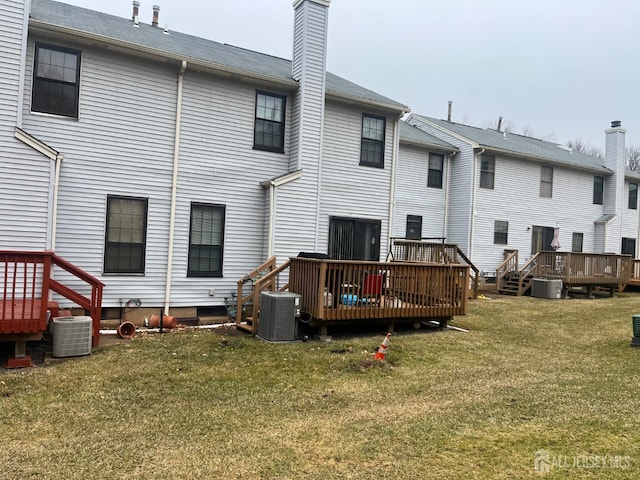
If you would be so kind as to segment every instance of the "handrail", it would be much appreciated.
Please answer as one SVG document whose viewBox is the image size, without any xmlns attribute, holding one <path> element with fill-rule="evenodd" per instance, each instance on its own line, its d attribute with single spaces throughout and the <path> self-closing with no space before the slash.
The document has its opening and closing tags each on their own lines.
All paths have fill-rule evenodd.
<svg viewBox="0 0 640 480">
<path fill-rule="evenodd" d="M 496 276 L 497 288 L 499 292 L 504 286 L 503 284 L 505 276 L 510 272 L 516 271 L 518 267 L 518 250 L 514 250 L 506 256 L 505 260 L 497 267 L 496 272 Z"/>
<path fill-rule="evenodd" d="M 96 348 L 99 344 L 99 333 L 100 327 L 102 295 L 104 284 L 98 279 L 51 251 L 35 252 L 0 251 L 0 258 L 12 258 L 15 266 L 20 262 L 23 266 L 24 284 L 21 298 L 26 306 L 27 302 L 33 305 L 38 301 L 40 305 L 40 311 L 37 319 L 40 326 L 40 332 L 46 329 L 47 306 L 50 290 L 57 293 L 77 304 L 89 312 L 92 319 L 92 345 Z M 59 267 L 91 287 L 91 298 L 86 297 L 80 293 L 53 278 L 53 266 Z M 8 281 L 8 269 L 5 265 L 4 292 L 2 300 L 3 313 L 6 309 Z M 13 275 L 12 294 L 15 297 L 17 270 L 14 266 Z M 35 297 L 37 278 L 42 275 L 39 298 Z M 29 263 L 33 263 L 33 270 L 28 272 L 25 267 Z M 43 264 L 42 272 L 37 272 L 36 264 Z M 31 284 L 27 285 L 27 273 Z M 23 318 L 26 312 L 22 311 Z"/>
<path fill-rule="evenodd" d="M 254 288 L 251 295 L 252 299 L 252 334 L 256 335 L 259 319 L 259 312 L 260 294 L 264 291 L 275 290 L 277 275 L 289 267 L 290 260 L 286 260 L 282 265 L 272 270 L 267 274 L 254 282 Z M 285 290 L 288 288 L 288 284 L 280 289 L 281 290 Z"/>
<path fill-rule="evenodd" d="M 473 298 L 477 299 L 478 295 L 479 281 L 479 270 L 465 254 L 456 244 L 457 253 L 474 272 L 475 274 L 473 278 L 473 285 L 474 283 L 473 292 Z"/>
<path fill-rule="evenodd" d="M 530 258 L 523 266 L 520 270 L 518 285 L 518 296 L 523 295 L 526 289 L 525 286 L 525 282 L 527 279 L 536 275 L 539 266 L 538 259 L 540 252 L 538 252 Z"/>
</svg>

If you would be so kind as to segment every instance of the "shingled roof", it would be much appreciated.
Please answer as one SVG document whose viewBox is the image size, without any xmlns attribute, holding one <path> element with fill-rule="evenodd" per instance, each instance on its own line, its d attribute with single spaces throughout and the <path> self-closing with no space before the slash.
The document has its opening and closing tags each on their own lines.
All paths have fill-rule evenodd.
<svg viewBox="0 0 640 480">
<path fill-rule="evenodd" d="M 504 132 L 491 129 L 486 129 L 415 114 L 411 114 L 413 118 L 431 123 L 442 129 L 453 133 L 482 148 L 520 157 L 527 157 L 559 164 L 563 164 L 570 167 L 602 172 L 603 174 L 612 173 L 609 169 L 605 167 L 603 159 L 572 150 L 565 146 L 559 144 L 509 132 Z"/>
<path fill-rule="evenodd" d="M 30 23 L 31 27 L 55 30 L 79 37 L 98 39 L 108 44 L 114 43 L 118 46 L 187 62 L 274 82 L 296 84 L 291 75 L 292 70 L 291 61 L 284 59 L 174 31 L 165 34 L 164 29 L 141 23 L 136 27 L 131 20 L 50 0 L 32 0 Z M 357 102 L 363 102 L 399 112 L 408 111 L 409 107 L 333 74 L 327 72 L 326 81 L 326 92 L 328 96 L 333 96 Z"/>
<path fill-rule="evenodd" d="M 456 152 L 458 148 L 428 133 L 423 131 L 416 127 L 409 124 L 404 121 L 399 121 L 399 129 L 400 141 L 406 143 L 423 146 L 429 148 L 433 148 L 439 151 Z"/>
</svg>

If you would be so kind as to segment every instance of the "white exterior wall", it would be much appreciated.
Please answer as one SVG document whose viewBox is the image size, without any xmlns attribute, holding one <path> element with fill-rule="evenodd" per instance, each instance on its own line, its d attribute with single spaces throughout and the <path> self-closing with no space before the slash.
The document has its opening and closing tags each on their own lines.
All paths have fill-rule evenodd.
<svg viewBox="0 0 640 480">
<path fill-rule="evenodd" d="M 360 159 L 362 128 L 362 113 L 382 115 L 382 112 L 372 112 L 327 101 L 325 115 L 325 133 L 324 138 L 319 220 L 320 222 L 318 252 L 328 252 L 329 220 L 330 216 L 381 220 L 380 243 L 380 256 L 383 261 L 386 257 L 389 227 L 388 223 L 395 119 L 387 116 L 386 127 L 384 162 L 384 168 L 360 166 Z"/>
<path fill-rule="evenodd" d="M 583 251 L 590 252 L 596 247 L 594 221 L 602 215 L 602 206 L 592 204 L 593 182 L 593 174 L 554 166 L 552 199 L 539 196 L 541 163 L 496 156 L 494 189 L 477 188 L 475 235 L 472 260 L 479 269 L 492 272 L 504 260 L 503 249 L 518 249 L 521 265 L 531 256 L 532 226 L 554 227 L 557 223 L 560 228 L 560 251 L 571 251 L 573 232 L 583 233 Z M 509 221 L 508 245 L 494 244 L 494 224 L 496 220 Z M 479 183 L 479 168 L 475 181 Z"/>
<path fill-rule="evenodd" d="M 48 246 L 49 203 L 54 165 L 52 161 L 18 141 L 14 136 L 15 127 L 20 123 L 20 104 L 22 83 L 24 78 L 23 68 L 26 42 L 25 23 L 30 1 L 21 0 L 8 0 L 0 3 L 0 96 L 0 249 L 43 250 Z"/>
<path fill-rule="evenodd" d="M 135 61 L 101 51 L 58 42 L 56 44 L 82 50 L 79 111 L 79 119 L 30 112 L 34 40 L 29 39 L 24 109 L 24 124 L 26 130 L 64 154 L 59 189 L 56 253 L 105 282 L 103 306 L 117 306 L 119 298 L 141 298 L 145 305 L 157 305 L 163 303 L 167 264 L 169 216 L 175 117 L 177 69 L 140 60 Z M 144 275 L 102 275 L 103 267 L 107 195 L 118 195 L 148 198 L 146 264 Z"/>
<path fill-rule="evenodd" d="M 471 248 L 469 243 L 471 224 L 470 220 L 471 215 L 473 188 L 473 168 L 475 157 L 473 150 L 469 143 L 461 140 L 457 137 L 448 134 L 415 117 L 410 117 L 408 122 L 424 131 L 433 135 L 457 147 L 460 151 L 453 158 L 451 163 L 449 205 L 448 219 L 445 232 L 447 242 L 456 244 L 468 256 Z"/>
<path fill-rule="evenodd" d="M 394 223 L 391 237 L 404 237 L 406 233 L 406 225 L 407 215 L 417 215 L 422 216 L 422 237 L 441 237 L 446 236 L 444 223 L 446 215 L 445 209 L 446 191 L 448 184 L 448 156 L 444 154 L 443 171 L 443 184 L 442 189 L 427 187 L 429 164 L 429 149 L 412 145 L 401 144 L 396 174 L 396 180 L 394 210 Z"/>
</svg>

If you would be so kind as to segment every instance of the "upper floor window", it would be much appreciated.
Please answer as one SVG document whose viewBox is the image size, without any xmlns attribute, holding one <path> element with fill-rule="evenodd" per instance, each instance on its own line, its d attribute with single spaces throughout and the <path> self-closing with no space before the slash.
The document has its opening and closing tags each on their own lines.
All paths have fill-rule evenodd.
<svg viewBox="0 0 640 480">
<path fill-rule="evenodd" d="M 428 181 L 427 186 L 434 188 L 442 188 L 443 180 L 443 171 L 444 155 L 440 154 L 430 153 L 429 156 L 429 160 Z"/>
<path fill-rule="evenodd" d="M 106 235 L 104 261 L 104 273 L 145 273 L 146 232 L 148 203 L 146 198 L 140 198 L 109 196 L 107 202 Z"/>
<path fill-rule="evenodd" d="M 360 165 L 372 166 L 380 168 L 384 168 L 384 156 L 385 140 L 386 118 L 384 117 L 367 114 L 363 114 L 362 121 L 361 154 L 360 161 Z"/>
<path fill-rule="evenodd" d="M 412 215 L 407 215 L 406 226 L 406 239 L 416 239 L 418 240 L 422 238 L 422 216 Z"/>
<path fill-rule="evenodd" d="M 593 204 L 603 205 L 604 189 L 604 177 L 600 176 L 594 176 L 593 191 Z"/>
<path fill-rule="evenodd" d="M 631 209 L 637 209 L 638 191 L 638 184 L 636 183 L 629 183 L 629 189 L 628 208 Z"/>
<path fill-rule="evenodd" d="M 286 102 L 286 97 L 281 95 L 271 94 L 266 92 L 256 91 L 256 102 L 254 136 L 254 148 L 282 153 L 284 152 L 285 114 Z"/>
<path fill-rule="evenodd" d="M 553 168 L 548 166 L 541 166 L 540 189 L 540 197 L 552 198 L 553 176 Z"/>
<path fill-rule="evenodd" d="M 212 277 L 222 276 L 223 245 L 224 233 L 225 207 L 220 205 L 215 205 L 192 203 L 191 208 L 188 267 L 187 276 Z"/>
<path fill-rule="evenodd" d="M 80 64 L 80 52 L 72 49 L 36 43 L 35 50 L 35 60 L 32 93 L 32 111 L 78 118 L 78 112 Z"/>
<path fill-rule="evenodd" d="M 495 157 L 491 155 L 484 155 L 484 153 L 481 157 L 480 187 L 481 188 L 494 189 L 495 163 Z"/>
<path fill-rule="evenodd" d="M 502 221 L 496 220 L 494 224 L 494 244 L 501 244 L 506 245 L 508 242 L 508 221 Z"/>
</svg>

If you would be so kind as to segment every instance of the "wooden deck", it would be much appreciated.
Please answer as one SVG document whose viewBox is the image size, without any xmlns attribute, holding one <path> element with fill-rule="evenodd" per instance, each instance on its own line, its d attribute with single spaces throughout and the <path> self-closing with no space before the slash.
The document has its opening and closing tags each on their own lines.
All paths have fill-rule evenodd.
<svg viewBox="0 0 640 480">
<path fill-rule="evenodd" d="M 453 316 L 466 314 L 468 301 L 467 290 L 469 279 L 469 267 L 465 265 L 392 262 L 377 262 L 322 260 L 291 257 L 289 271 L 289 290 L 302 295 L 302 309 L 310 313 L 312 320 L 319 325 L 326 322 L 339 323 L 364 323 L 375 320 L 398 321 L 408 321 L 414 319 L 438 319 L 445 321 Z"/>
<path fill-rule="evenodd" d="M 256 335 L 258 325 L 260 293 L 266 291 L 287 290 L 302 295 L 302 310 L 311 324 L 325 329 L 328 324 L 364 324 L 380 322 L 389 323 L 427 319 L 438 319 L 442 326 L 455 315 L 466 315 L 468 302 L 469 266 L 456 264 L 350 261 L 318 259 L 295 257 L 276 267 L 274 258 L 270 259 L 247 276 L 239 280 L 235 318 L 237 327 Z M 288 272 L 288 277 L 281 283 L 278 278 Z"/>
<path fill-rule="evenodd" d="M 594 287 L 607 288 L 611 293 L 615 289 L 623 290 L 630 282 L 632 267 L 632 258 L 627 255 L 542 251 L 533 256 L 522 268 L 518 269 L 518 262 L 517 251 L 508 253 L 506 260 L 497 268 L 498 278 L 498 290 L 503 293 L 511 293 L 522 296 L 529 288 L 533 278 L 554 279 L 562 280 L 564 293 L 572 288 L 583 287 L 590 293 Z"/>
</svg>

